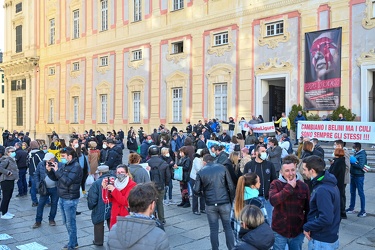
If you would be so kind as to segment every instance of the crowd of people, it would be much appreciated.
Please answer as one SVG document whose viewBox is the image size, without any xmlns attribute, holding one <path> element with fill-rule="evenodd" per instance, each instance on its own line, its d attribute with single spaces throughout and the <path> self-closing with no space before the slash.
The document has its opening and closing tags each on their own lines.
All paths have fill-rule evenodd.
<svg viewBox="0 0 375 250">
<path fill-rule="evenodd" d="M 15 131 L 3 137 L 5 147 L 0 147 L 1 215 L 1 219 L 12 219 L 15 215 L 8 211 L 16 180 L 18 188 L 17 197 L 26 197 L 30 192 L 31 206 L 37 207 L 34 229 L 42 226 L 44 205 L 51 206 L 48 219 L 50 226 L 54 226 L 58 205 L 68 232 L 68 242 L 64 249 L 74 249 L 78 247 L 76 216 L 80 214 L 76 209 L 82 195 L 87 197 L 87 206 L 92 211 L 91 218 L 94 226 L 93 245 L 104 245 L 104 223 L 110 230 L 107 245 L 108 249 L 169 249 L 168 238 L 164 231 L 165 220 L 164 206 L 175 205 L 182 209 L 189 208 L 194 215 L 207 214 L 212 249 L 219 249 L 219 219 L 223 223 L 227 249 L 286 249 L 301 249 L 305 236 L 309 241 L 309 249 L 337 249 L 339 244 L 338 231 L 341 219 L 346 219 L 348 214 L 355 213 L 356 189 L 361 201 L 358 217 L 366 217 L 365 198 L 363 189 L 367 160 L 366 153 L 358 142 L 353 144 L 352 153 L 345 147 L 345 142 L 337 139 L 334 143 L 334 152 L 329 161 L 330 167 L 326 170 L 325 154 L 317 139 L 301 138 L 297 141 L 298 149 L 294 151 L 288 133 L 289 122 L 279 118 L 280 128 L 274 136 L 254 134 L 252 130 L 246 131 L 239 121 L 241 133 L 235 134 L 235 120 L 230 117 L 228 122 L 214 119 L 192 125 L 188 123 L 184 131 L 173 126 L 169 131 L 163 124 L 148 135 L 141 126 L 137 132 L 131 126 L 125 138 L 123 130 L 104 133 L 92 130 L 79 134 L 73 133 L 67 143 L 54 132 L 49 146 L 30 139 L 29 134 Z M 173 185 L 177 180 L 180 187 L 180 201 L 173 200 Z M 350 183 L 350 205 L 346 205 L 345 186 Z M 123 150 L 129 150 L 128 164 L 123 164 Z M 253 116 L 252 121 L 261 122 L 261 117 Z M 207 140 L 217 141 L 208 148 Z M 229 147 L 223 146 L 224 141 Z"/>
</svg>

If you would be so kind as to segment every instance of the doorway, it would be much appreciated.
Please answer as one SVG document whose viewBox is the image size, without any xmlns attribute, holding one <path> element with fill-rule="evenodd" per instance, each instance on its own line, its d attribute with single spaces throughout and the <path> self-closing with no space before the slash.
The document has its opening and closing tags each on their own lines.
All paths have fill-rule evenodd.
<svg viewBox="0 0 375 250">
<path fill-rule="evenodd" d="M 374 101 L 375 93 L 375 71 L 373 71 L 372 74 L 372 79 L 370 79 L 371 83 L 370 81 L 369 99 L 369 122 L 375 122 L 375 99 Z"/>
<path fill-rule="evenodd" d="M 285 79 L 283 82 L 283 86 L 273 85 L 271 85 L 274 81 L 271 82 L 269 86 L 269 120 L 272 121 L 278 120 L 281 116 L 282 113 L 285 112 Z"/>
</svg>

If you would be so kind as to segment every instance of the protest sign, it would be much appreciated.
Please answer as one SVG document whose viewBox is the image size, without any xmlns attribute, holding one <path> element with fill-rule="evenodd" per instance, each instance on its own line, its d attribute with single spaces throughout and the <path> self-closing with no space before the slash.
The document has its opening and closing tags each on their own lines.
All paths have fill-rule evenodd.
<svg viewBox="0 0 375 250">
<path fill-rule="evenodd" d="M 251 124 L 247 123 L 244 126 L 244 128 L 247 132 L 250 128 L 252 129 L 254 133 L 274 133 L 275 131 L 275 126 L 273 122 L 266 122 L 268 123 Z"/>
<path fill-rule="evenodd" d="M 57 160 L 60 162 L 61 159 L 60 154 L 60 150 L 48 150 L 48 152 L 54 154 Z"/>
<path fill-rule="evenodd" d="M 375 122 L 348 122 L 338 121 L 334 122 L 328 121 L 298 121 L 298 133 L 297 137 L 304 136 L 302 137 L 317 138 L 318 140 L 329 141 L 333 141 L 341 139 L 345 142 L 375 143 Z"/>
<path fill-rule="evenodd" d="M 208 149 L 210 150 L 211 146 L 214 145 L 223 145 L 225 148 L 225 152 L 229 154 L 229 143 L 221 142 L 213 140 L 207 140 L 206 144 Z"/>
</svg>

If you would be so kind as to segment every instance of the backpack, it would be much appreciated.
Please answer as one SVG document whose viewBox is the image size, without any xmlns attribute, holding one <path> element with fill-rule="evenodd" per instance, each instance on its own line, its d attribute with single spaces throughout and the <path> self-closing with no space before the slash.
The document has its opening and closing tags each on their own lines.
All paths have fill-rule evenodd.
<svg viewBox="0 0 375 250">
<path fill-rule="evenodd" d="M 289 146 L 288 151 L 287 149 L 288 154 L 293 154 L 293 149 L 291 141 L 289 141 Z"/>
<path fill-rule="evenodd" d="M 161 172 L 160 171 L 159 167 L 162 165 L 163 161 L 157 166 L 152 166 L 150 170 L 150 179 L 155 183 L 155 187 L 156 187 L 158 191 L 160 191 L 164 190 L 164 183 Z"/>
</svg>

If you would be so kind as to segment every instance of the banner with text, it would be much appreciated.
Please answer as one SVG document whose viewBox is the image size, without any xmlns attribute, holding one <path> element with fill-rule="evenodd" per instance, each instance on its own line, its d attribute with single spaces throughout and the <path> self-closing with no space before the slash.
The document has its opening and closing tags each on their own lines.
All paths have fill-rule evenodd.
<svg viewBox="0 0 375 250">
<path fill-rule="evenodd" d="M 275 126 L 273 122 L 266 122 L 268 123 L 251 124 L 247 123 L 244 125 L 244 129 L 247 131 L 251 128 L 252 129 L 254 133 L 271 133 L 275 132 Z"/>
<path fill-rule="evenodd" d="M 207 140 L 206 144 L 208 149 L 210 150 L 211 146 L 214 145 L 222 145 L 226 148 L 225 149 L 224 151 L 229 154 L 229 148 L 230 144 L 229 143 L 221 142 L 213 140 Z"/>
<path fill-rule="evenodd" d="M 327 121 L 298 121 L 298 133 L 297 137 L 304 136 L 302 137 L 316 138 L 323 141 L 333 141 L 341 139 L 345 142 L 375 143 L 375 122 L 345 122 L 339 121 L 335 122 Z"/>
</svg>

